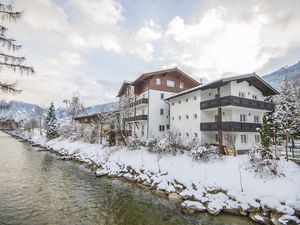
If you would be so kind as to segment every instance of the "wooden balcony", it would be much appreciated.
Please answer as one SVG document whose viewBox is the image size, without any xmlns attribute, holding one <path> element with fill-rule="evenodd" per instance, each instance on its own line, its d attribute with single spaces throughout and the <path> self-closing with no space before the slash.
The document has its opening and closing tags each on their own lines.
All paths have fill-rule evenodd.
<svg viewBox="0 0 300 225">
<path fill-rule="evenodd" d="M 238 132 L 258 132 L 257 129 L 262 127 L 262 125 L 258 123 L 252 123 L 234 122 L 222 122 L 220 128 L 218 122 L 208 122 L 206 123 L 200 123 L 200 130 L 203 131 L 219 131 L 219 127 L 221 130 L 221 131 Z"/>
<path fill-rule="evenodd" d="M 215 99 L 204 101 L 200 103 L 200 108 L 201 110 L 220 107 L 227 106 L 231 106 L 229 105 L 235 106 L 249 108 L 257 109 L 261 110 L 272 111 L 273 109 L 273 107 L 271 103 L 263 102 L 265 101 L 260 101 L 252 99 L 243 98 L 235 96 L 225 96 L 227 97 L 222 97 L 219 99 Z"/>
<path fill-rule="evenodd" d="M 138 100 L 129 104 L 129 106 L 130 108 L 141 104 L 148 104 L 148 98 L 142 98 Z"/>
<path fill-rule="evenodd" d="M 140 121 L 147 120 L 148 119 L 148 115 L 136 115 L 138 116 L 128 117 L 123 119 L 127 122 Z"/>
</svg>

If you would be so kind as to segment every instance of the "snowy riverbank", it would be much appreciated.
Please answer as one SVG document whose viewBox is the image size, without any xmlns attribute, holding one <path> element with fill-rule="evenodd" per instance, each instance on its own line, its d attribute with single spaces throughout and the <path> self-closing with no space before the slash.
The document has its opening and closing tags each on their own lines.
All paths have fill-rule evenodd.
<svg viewBox="0 0 300 225">
<path fill-rule="evenodd" d="M 65 156 L 64 159 L 75 159 L 89 164 L 95 167 L 97 176 L 107 175 L 113 177 L 123 177 L 145 188 L 150 189 L 157 194 L 164 196 L 177 203 L 187 212 L 207 211 L 215 216 L 221 212 L 226 212 L 249 217 L 257 222 L 279 224 L 285 224 L 289 221 L 295 221 L 295 224 L 300 223 L 300 168 L 297 164 L 283 160 L 278 161 L 278 169 L 282 175 L 280 176 L 263 175 L 251 170 L 248 156 L 244 155 L 235 157 L 229 156 L 207 160 L 194 161 L 188 154 L 165 155 L 159 160 L 160 174 L 158 170 L 157 155 L 149 152 L 144 148 L 137 150 L 129 150 L 119 147 L 108 148 L 98 144 L 91 144 L 59 138 L 48 141 L 43 137 L 37 134 L 13 133 L 31 142 L 47 148 Z"/>
</svg>

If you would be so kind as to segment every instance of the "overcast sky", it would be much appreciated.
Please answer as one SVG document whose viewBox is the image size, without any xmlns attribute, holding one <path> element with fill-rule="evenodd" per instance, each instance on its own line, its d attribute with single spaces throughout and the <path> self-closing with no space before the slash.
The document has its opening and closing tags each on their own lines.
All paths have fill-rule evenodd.
<svg viewBox="0 0 300 225">
<path fill-rule="evenodd" d="M 197 79 L 203 78 L 208 81 L 233 74 L 255 73 L 262 75 L 269 73 L 283 66 L 297 63 L 300 59 L 300 0 L 272 1 L 197 0 L 193 1 L 156 0 L 16 0 L 15 5 L 19 10 L 24 10 L 24 17 L 19 22 L 7 24 L 9 28 L 8 34 L 24 46 L 17 54 L 27 56 L 27 64 L 35 66 L 36 74 L 28 76 L 5 70 L 0 71 L 1 79 L 7 81 L 17 81 L 19 88 L 24 89 L 21 94 L 12 96 L 1 94 L 2 98 L 15 99 L 47 106 L 52 100 L 57 104 L 62 104 L 62 100 L 71 96 L 75 92 L 79 93 L 85 105 L 90 105 L 115 101 L 117 92 L 123 80 L 133 80 L 142 73 L 176 66 Z"/>
</svg>

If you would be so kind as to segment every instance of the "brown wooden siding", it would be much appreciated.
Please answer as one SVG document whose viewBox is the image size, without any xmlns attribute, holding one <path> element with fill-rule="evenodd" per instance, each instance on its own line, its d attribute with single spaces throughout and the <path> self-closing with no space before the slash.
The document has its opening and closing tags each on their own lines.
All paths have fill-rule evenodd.
<svg viewBox="0 0 300 225">
<path fill-rule="evenodd" d="M 149 85 L 150 90 L 154 90 L 163 91 L 177 93 L 194 87 L 197 85 L 196 84 L 192 82 L 185 77 L 183 76 L 179 73 L 175 71 L 170 72 L 151 76 L 147 80 L 139 82 L 135 87 L 135 94 L 140 94 L 147 90 Z M 171 80 L 175 82 L 175 87 L 168 87 L 167 84 L 167 80 Z M 156 78 L 160 78 L 161 80 L 161 85 L 157 85 L 156 82 Z M 184 88 L 180 89 L 180 82 L 184 83 Z"/>
</svg>

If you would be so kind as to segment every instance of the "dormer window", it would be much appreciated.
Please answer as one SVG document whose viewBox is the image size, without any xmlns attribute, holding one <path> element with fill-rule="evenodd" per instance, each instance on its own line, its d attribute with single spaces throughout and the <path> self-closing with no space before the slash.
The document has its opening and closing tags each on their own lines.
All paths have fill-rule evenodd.
<svg viewBox="0 0 300 225">
<path fill-rule="evenodd" d="M 239 92 L 239 97 L 244 98 L 245 98 L 245 92 Z"/>
<path fill-rule="evenodd" d="M 167 86 L 170 87 L 175 87 L 175 81 L 171 80 L 167 80 Z"/>
<path fill-rule="evenodd" d="M 180 89 L 183 89 L 184 87 L 184 83 L 182 82 L 181 81 L 179 85 Z"/>
<path fill-rule="evenodd" d="M 156 78 L 156 85 L 161 85 L 161 79 L 160 78 Z"/>
</svg>

